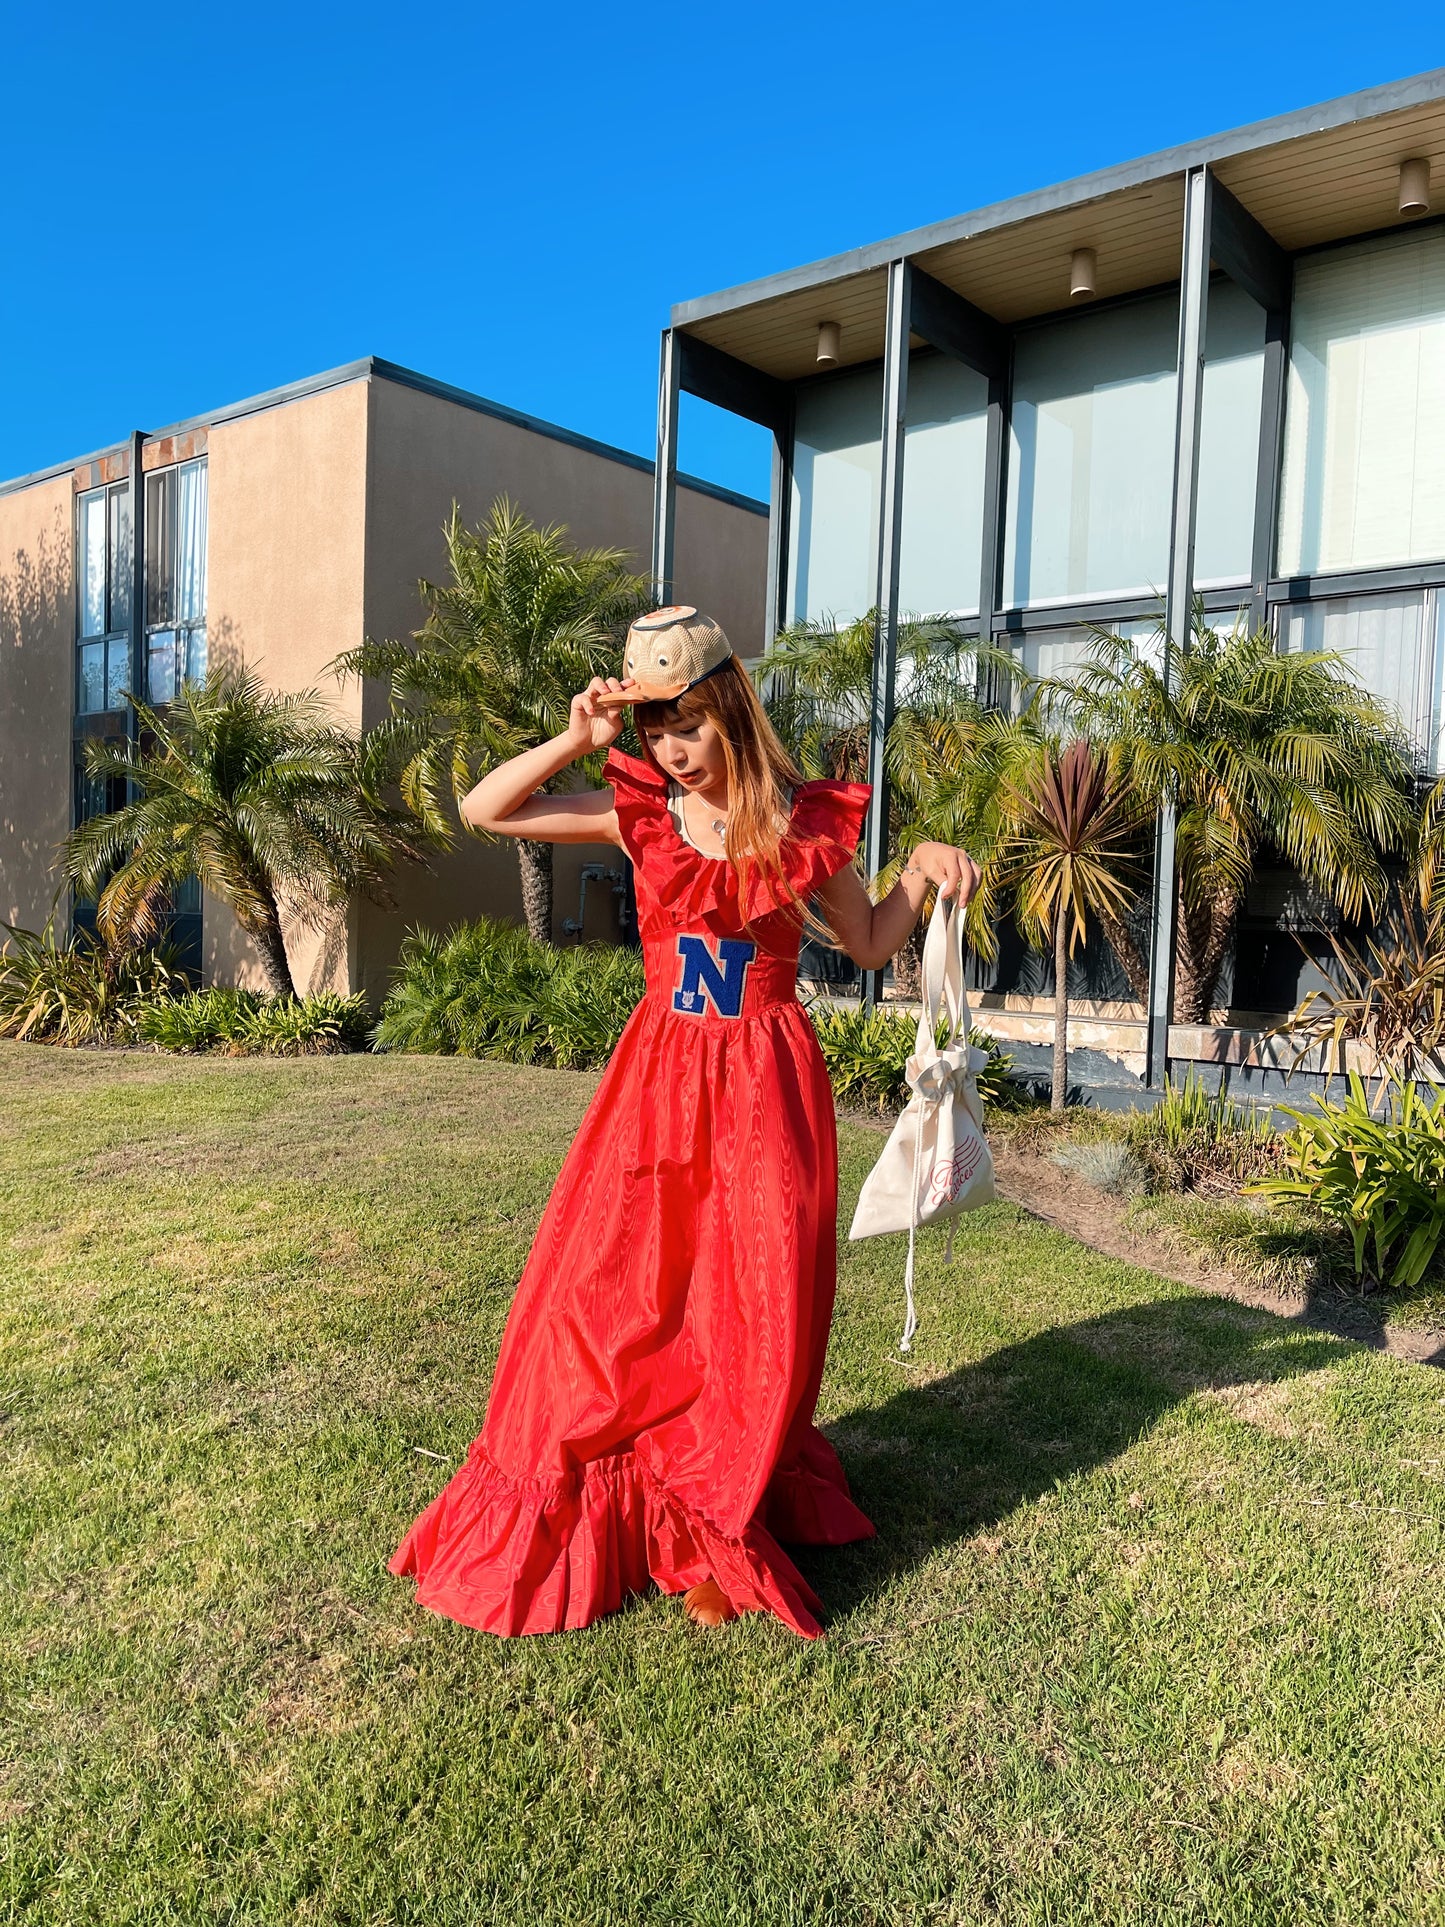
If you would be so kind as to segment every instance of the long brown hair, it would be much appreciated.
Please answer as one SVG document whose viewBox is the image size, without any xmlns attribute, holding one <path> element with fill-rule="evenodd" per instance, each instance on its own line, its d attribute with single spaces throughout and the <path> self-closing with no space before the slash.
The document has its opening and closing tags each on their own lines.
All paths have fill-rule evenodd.
<svg viewBox="0 0 1445 1927">
<path fill-rule="evenodd" d="M 729 657 L 715 671 L 673 701 L 638 704 L 633 715 L 643 756 L 660 770 L 646 737 L 648 729 L 688 728 L 706 720 L 714 725 L 722 741 L 729 800 L 726 857 L 737 878 L 740 902 L 745 908 L 760 881 L 778 907 L 790 907 L 800 923 L 815 924 L 786 877 L 781 850 L 789 829 L 789 793 L 803 783 L 803 775 L 774 730 L 748 674 L 735 657 Z"/>
</svg>

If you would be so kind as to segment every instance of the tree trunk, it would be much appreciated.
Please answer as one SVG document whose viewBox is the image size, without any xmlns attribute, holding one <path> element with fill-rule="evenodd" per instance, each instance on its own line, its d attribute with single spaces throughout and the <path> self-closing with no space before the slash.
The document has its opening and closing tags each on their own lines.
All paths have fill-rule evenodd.
<svg viewBox="0 0 1445 1927">
<path fill-rule="evenodd" d="M 893 959 L 893 987 L 900 997 L 913 1001 L 920 999 L 922 988 L 922 950 L 924 926 L 920 920 Z"/>
<path fill-rule="evenodd" d="M 1067 980 L 1067 903 L 1061 895 L 1054 935 L 1055 1006 L 1051 1101 L 1051 1111 L 1058 1115 L 1065 1111 L 1068 1077 L 1068 1016 L 1069 1006 Z"/>
<path fill-rule="evenodd" d="M 1232 942 L 1240 899 L 1232 893 L 1223 893 L 1201 909 L 1189 912 L 1180 899 L 1176 921 L 1175 1021 L 1200 1025 L 1208 1022 L 1224 961 Z"/>
<path fill-rule="evenodd" d="M 1100 926 L 1122 969 L 1134 996 L 1140 1002 L 1147 1003 L 1149 991 L 1148 959 L 1135 940 L 1132 932 L 1122 919 L 1099 910 L 1096 914 Z"/>
<path fill-rule="evenodd" d="M 250 927 L 250 932 L 258 948 L 269 988 L 275 995 L 299 997 L 286 952 L 280 916 L 273 899 L 269 899 L 269 911 Z"/>
<path fill-rule="evenodd" d="M 518 846 L 524 917 L 529 934 L 537 942 L 550 944 L 552 940 L 553 912 L 553 848 L 551 843 L 520 839 Z"/>
</svg>

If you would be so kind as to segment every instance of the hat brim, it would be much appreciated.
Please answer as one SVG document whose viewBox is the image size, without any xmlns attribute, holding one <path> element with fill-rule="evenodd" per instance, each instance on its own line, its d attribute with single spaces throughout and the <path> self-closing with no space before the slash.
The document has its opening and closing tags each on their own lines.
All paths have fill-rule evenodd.
<svg viewBox="0 0 1445 1927">
<path fill-rule="evenodd" d="M 600 692 L 594 700 L 600 708 L 613 708 L 652 702 L 672 702 L 685 693 L 690 685 L 682 682 L 660 685 L 632 680 L 623 689 Z"/>
</svg>

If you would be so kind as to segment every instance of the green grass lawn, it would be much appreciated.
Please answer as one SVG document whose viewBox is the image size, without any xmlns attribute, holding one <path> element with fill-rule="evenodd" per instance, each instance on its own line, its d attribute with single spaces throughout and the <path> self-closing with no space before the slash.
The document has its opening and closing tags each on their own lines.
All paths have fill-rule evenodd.
<svg viewBox="0 0 1445 1927">
<path fill-rule="evenodd" d="M 919 1343 L 899 1359 L 902 1240 L 846 1248 L 822 1417 L 880 1534 L 872 1545 L 801 1556 L 829 1609 L 828 1637 L 810 1644 L 757 1617 L 707 1635 L 656 1596 L 583 1633 L 503 1643 L 423 1614 L 384 1561 L 476 1433 L 510 1293 L 546 1192 L 595 1080 L 561 1073 L 430 1059 L 184 1060 L 0 1046 L 0 1445 L 4 1485 L 0 1911 L 33 1922 L 617 1923 L 861 1927 L 907 1922 L 1305 1923 L 1445 1920 L 1445 1378 L 1107 1261 L 1003 1205 L 965 1221 L 951 1271 L 934 1234 L 922 1240 Z M 852 1126 L 844 1132 L 844 1221 L 880 1136 Z"/>
</svg>

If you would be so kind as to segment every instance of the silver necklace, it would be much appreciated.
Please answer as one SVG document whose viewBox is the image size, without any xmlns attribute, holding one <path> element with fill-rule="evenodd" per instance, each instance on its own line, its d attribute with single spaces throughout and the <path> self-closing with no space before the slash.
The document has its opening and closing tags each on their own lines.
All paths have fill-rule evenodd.
<svg viewBox="0 0 1445 1927">
<path fill-rule="evenodd" d="M 709 827 L 721 843 L 726 844 L 726 838 L 727 818 L 711 815 L 709 822 Z M 683 806 L 683 814 L 685 819 L 685 800 Z"/>
</svg>

